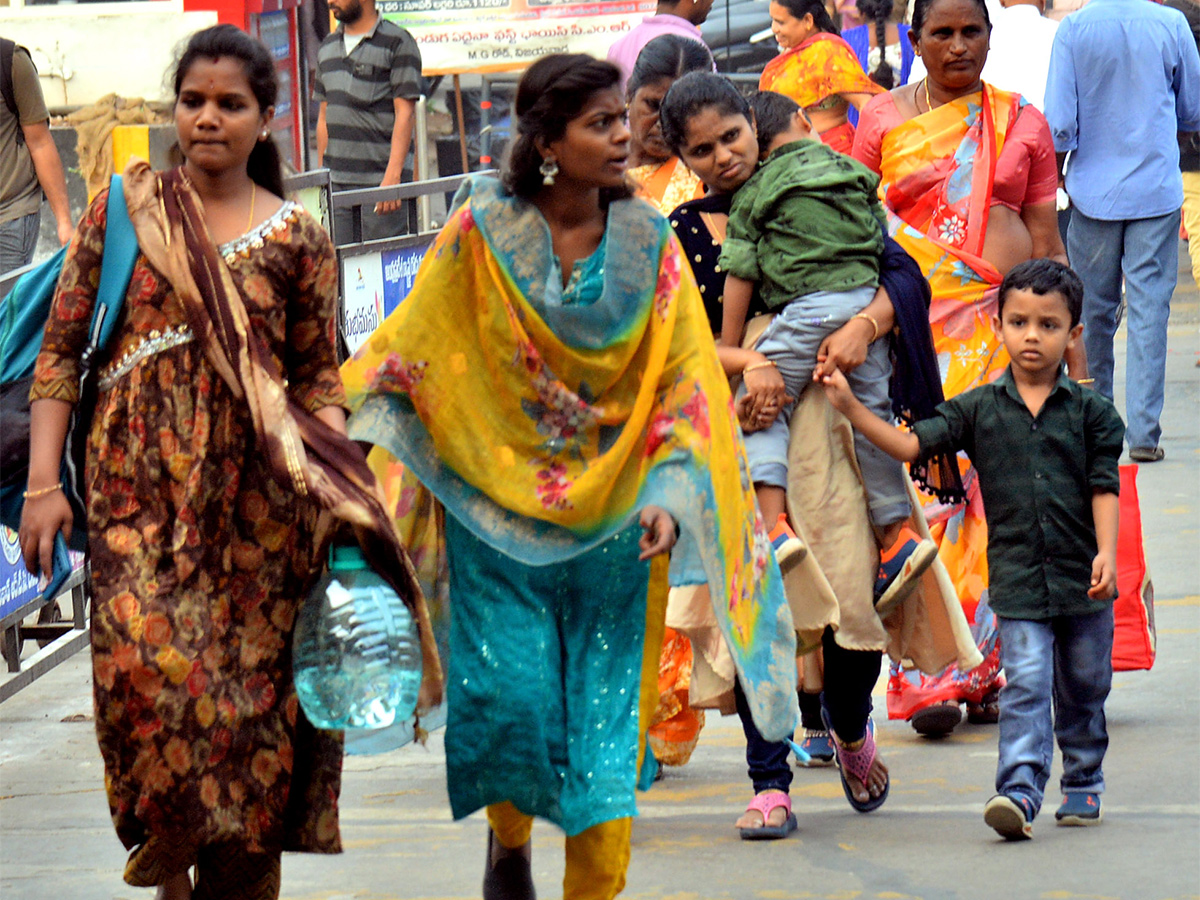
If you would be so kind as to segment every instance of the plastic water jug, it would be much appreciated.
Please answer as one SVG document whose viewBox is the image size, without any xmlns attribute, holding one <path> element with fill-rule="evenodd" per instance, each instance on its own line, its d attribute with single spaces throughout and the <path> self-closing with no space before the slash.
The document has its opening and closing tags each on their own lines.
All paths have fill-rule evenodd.
<svg viewBox="0 0 1200 900">
<path fill-rule="evenodd" d="M 294 636 L 293 668 L 295 685 L 304 713 L 315 727 L 326 729 L 382 729 L 409 719 L 415 711 L 422 672 L 422 657 L 417 626 L 407 606 L 387 582 L 370 568 L 357 545 L 332 547 L 328 571 L 315 586 L 301 609 Z"/>
</svg>

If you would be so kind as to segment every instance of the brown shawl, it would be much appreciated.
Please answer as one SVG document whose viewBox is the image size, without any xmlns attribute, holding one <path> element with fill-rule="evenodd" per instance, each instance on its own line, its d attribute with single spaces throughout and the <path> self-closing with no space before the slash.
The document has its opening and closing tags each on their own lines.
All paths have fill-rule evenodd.
<svg viewBox="0 0 1200 900">
<path fill-rule="evenodd" d="M 328 514 L 351 525 L 368 561 L 404 600 L 418 622 L 423 656 L 423 674 L 419 709 L 425 711 L 442 701 L 442 675 L 425 601 L 375 479 L 358 444 L 328 426 L 289 397 L 281 368 L 251 326 L 245 303 L 206 226 L 202 201 L 181 168 L 156 175 L 146 162 L 133 160 L 124 173 L 125 197 L 142 253 L 169 281 L 187 311 L 190 327 L 212 365 L 238 398 L 246 400 L 259 445 L 282 483 L 291 484 L 298 496 L 314 498 Z"/>
</svg>

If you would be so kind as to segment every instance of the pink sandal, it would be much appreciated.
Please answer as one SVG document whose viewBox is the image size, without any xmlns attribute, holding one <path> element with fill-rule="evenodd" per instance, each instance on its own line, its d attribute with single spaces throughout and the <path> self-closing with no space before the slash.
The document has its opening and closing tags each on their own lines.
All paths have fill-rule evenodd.
<svg viewBox="0 0 1200 900">
<path fill-rule="evenodd" d="M 880 796 L 871 798 L 864 802 L 855 798 L 846 778 L 847 773 L 852 776 L 865 786 L 873 763 L 876 757 L 876 746 L 874 736 L 874 722 L 868 718 L 867 726 L 862 745 L 854 751 L 847 750 L 843 742 L 837 736 L 830 725 L 826 711 L 822 709 L 822 716 L 827 729 L 834 738 L 835 752 L 844 793 L 852 808 L 862 813 L 871 812 L 883 805 L 890 791 L 890 777 Z"/>
<path fill-rule="evenodd" d="M 756 795 L 745 809 L 758 811 L 763 816 L 763 825 L 754 827 L 739 827 L 739 835 L 744 840 L 774 840 L 784 838 L 797 828 L 797 820 L 791 809 L 791 803 L 789 794 L 778 792 L 765 792 Z M 771 811 L 783 806 L 787 811 L 787 817 L 781 825 L 769 825 Z"/>
</svg>

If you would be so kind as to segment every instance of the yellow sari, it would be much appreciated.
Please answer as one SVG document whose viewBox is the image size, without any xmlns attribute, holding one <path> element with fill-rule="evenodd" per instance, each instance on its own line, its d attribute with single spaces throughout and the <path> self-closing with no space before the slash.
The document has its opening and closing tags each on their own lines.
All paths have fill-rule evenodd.
<svg viewBox="0 0 1200 900">
<path fill-rule="evenodd" d="M 996 379 L 1010 363 L 992 322 L 1001 275 L 981 255 L 991 202 L 996 160 L 1022 103 L 1020 95 L 985 86 L 984 91 L 954 100 L 889 130 L 881 140 L 881 193 L 893 236 L 918 263 L 932 286 L 931 326 L 947 399 Z M 894 669 L 889 690 L 889 714 L 894 718 L 908 718 L 914 710 L 941 700 L 978 700 L 997 686 L 1000 659 L 994 617 L 988 605 L 987 534 L 981 496 L 973 468 L 960 456 L 967 503 L 944 507 L 927 497 L 926 510 L 939 551 L 970 621 L 985 662 L 965 674 L 952 670 L 935 679 Z"/>
</svg>

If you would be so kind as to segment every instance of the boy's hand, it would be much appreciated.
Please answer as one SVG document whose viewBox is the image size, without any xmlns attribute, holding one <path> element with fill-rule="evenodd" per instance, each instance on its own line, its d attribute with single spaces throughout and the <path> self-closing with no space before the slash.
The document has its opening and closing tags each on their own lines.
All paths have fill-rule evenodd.
<svg viewBox="0 0 1200 900">
<path fill-rule="evenodd" d="M 1102 553 L 1094 558 L 1092 568 L 1091 586 L 1088 591 L 1088 596 L 1095 600 L 1108 600 L 1114 598 L 1116 591 L 1116 559 Z"/>
<path fill-rule="evenodd" d="M 650 505 L 642 508 L 639 521 L 644 531 L 639 541 L 640 554 L 638 560 L 646 560 L 670 550 L 674 545 L 677 537 L 676 524 L 670 513 L 658 506 Z"/>
<path fill-rule="evenodd" d="M 815 380 L 819 380 L 825 391 L 826 396 L 832 405 L 840 411 L 846 414 L 854 398 L 844 374 L 840 369 L 834 369 L 831 373 L 821 376 L 814 375 Z"/>
</svg>

